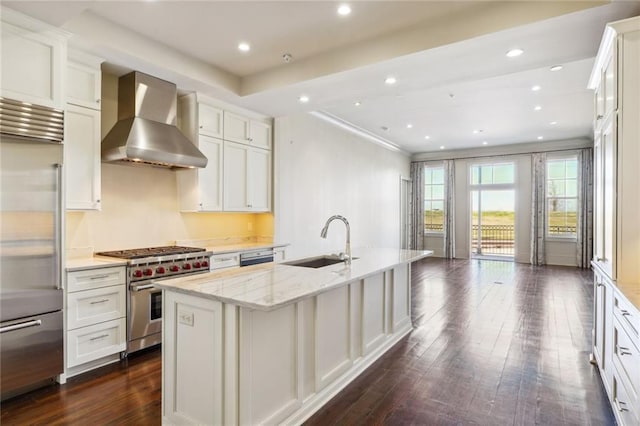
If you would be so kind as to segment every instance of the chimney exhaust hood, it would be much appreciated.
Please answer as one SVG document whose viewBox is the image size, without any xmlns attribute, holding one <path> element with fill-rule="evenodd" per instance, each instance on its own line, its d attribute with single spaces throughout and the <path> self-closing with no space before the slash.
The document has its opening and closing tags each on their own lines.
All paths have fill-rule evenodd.
<svg viewBox="0 0 640 426">
<path fill-rule="evenodd" d="M 137 163 L 170 168 L 185 168 L 206 167 L 207 159 L 190 140 L 188 140 L 176 126 L 177 116 L 177 88 L 175 84 L 135 71 L 119 78 L 118 95 L 118 120 L 103 140 L 101 148 L 103 161 L 133 164 Z"/>
</svg>

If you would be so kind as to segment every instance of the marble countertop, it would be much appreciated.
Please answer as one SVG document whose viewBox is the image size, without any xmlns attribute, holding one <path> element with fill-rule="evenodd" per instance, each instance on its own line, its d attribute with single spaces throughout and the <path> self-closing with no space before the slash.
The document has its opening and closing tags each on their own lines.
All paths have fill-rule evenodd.
<svg viewBox="0 0 640 426">
<path fill-rule="evenodd" d="M 230 253 L 239 252 L 269 248 L 282 247 L 289 245 L 288 243 L 279 243 L 271 242 L 273 243 L 259 242 L 247 242 L 245 243 L 229 244 L 223 245 L 205 246 L 207 251 L 211 251 L 213 255 Z"/>
<path fill-rule="evenodd" d="M 431 250 L 420 251 L 391 249 L 355 249 L 352 254 L 356 258 L 349 267 L 341 263 L 317 269 L 271 263 L 224 270 L 155 282 L 155 287 L 211 299 L 247 308 L 268 311 L 299 301 L 353 281 L 365 278 L 398 265 L 409 263 L 433 255 Z"/>
<path fill-rule="evenodd" d="M 68 259 L 65 263 L 67 271 L 73 271 L 93 269 L 116 266 L 124 266 L 128 263 L 126 260 L 114 258 L 98 256 L 91 257 Z"/>
</svg>

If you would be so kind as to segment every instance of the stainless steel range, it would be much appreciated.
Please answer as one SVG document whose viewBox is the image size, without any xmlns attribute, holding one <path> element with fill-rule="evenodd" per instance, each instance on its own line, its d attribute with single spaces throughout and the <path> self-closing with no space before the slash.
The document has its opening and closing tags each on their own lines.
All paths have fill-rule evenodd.
<svg viewBox="0 0 640 426">
<path fill-rule="evenodd" d="M 173 246 L 146 248 L 95 253 L 99 255 L 120 258 L 128 261 L 127 272 L 127 350 L 125 355 L 157 344 L 161 343 L 162 297 L 160 290 L 154 288 L 152 282 L 172 277 L 208 272 L 209 268 L 211 253 L 202 248 Z"/>
</svg>

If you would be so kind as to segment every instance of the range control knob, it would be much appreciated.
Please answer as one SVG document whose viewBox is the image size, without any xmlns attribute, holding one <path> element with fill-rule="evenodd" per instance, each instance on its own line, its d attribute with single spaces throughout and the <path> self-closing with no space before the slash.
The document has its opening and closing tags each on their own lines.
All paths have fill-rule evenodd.
<svg viewBox="0 0 640 426">
<path fill-rule="evenodd" d="M 183 266 L 183 269 L 186 270 L 190 270 L 191 268 L 191 264 L 187 263 L 186 262 Z"/>
<path fill-rule="evenodd" d="M 159 274 L 164 274 L 166 271 L 164 267 L 161 266 L 157 268 L 156 271 Z"/>
<path fill-rule="evenodd" d="M 201 266 L 201 262 L 195 262 L 193 265 L 194 268 L 200 268 Z"/>
<path fill-rule="evenodd" d="M 143 276 L 143 274 L 142 270 L 134 270 L 132 276 L 133 274 L 133 277 L 139 278 Z"/>
<path fill-rule="evenodd" d="M 170 271 L 174 272 L 178 272 L 179 270 L 179 269 L 178 265 L 174 265 L 170 267 Z"/>
<path fill-rule="evenodd" d="M 203 261 L 202 263 L 202 267 L 208 267 L 209 265 L 208 261 Z"/>
<path fill-rule="evenodd" d="M 153 274 L 153 270 L 151 269 L 145 269 L 143 273 L 146 276 L 151 276 Z"/>
</svg>

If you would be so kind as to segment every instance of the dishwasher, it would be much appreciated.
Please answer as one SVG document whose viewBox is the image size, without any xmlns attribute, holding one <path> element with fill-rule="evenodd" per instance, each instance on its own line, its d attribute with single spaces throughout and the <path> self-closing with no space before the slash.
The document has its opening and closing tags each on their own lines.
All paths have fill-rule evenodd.
<svg viewBox="0 0 640 426">
<path fill-rule="evenodd" d="M 264 250 L 240 253 L 240 267 L 254 265 L 263 263 L 274 262 L 274 253 L 273 249 L 266 249 Z"/>
</svg>

